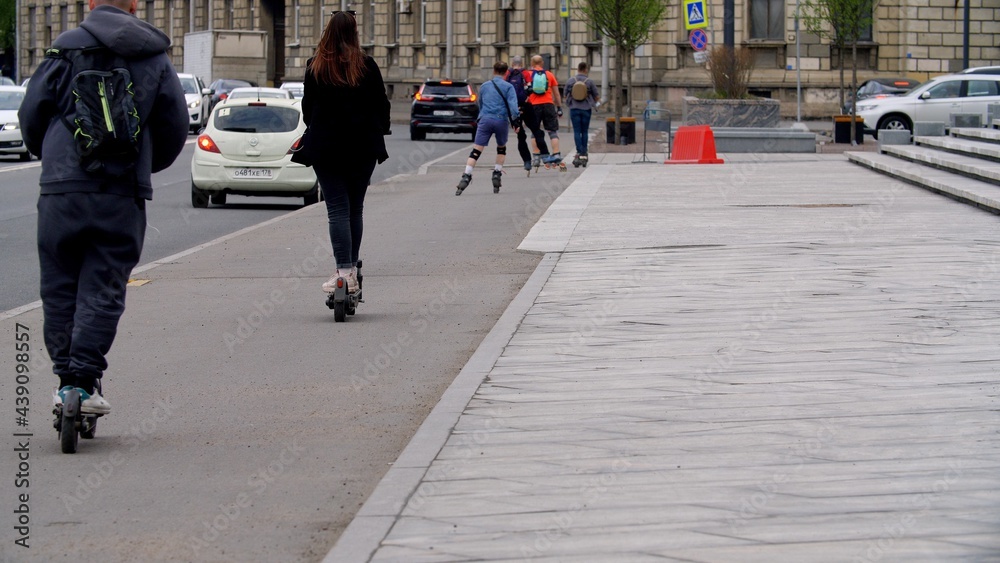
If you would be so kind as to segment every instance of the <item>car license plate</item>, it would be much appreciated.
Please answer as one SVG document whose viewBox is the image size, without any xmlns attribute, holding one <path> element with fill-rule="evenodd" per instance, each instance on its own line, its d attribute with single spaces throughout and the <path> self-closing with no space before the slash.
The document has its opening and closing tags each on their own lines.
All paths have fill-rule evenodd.
<svg viewBox="0 0 1000 563">
<path fill-rule="evenodd" d="M 233 178 L 250 179 L 273 179 L 273 170 L 269 168 L 238 168 L 233 171 Z"/>
<path fill-rule="evenodd" d="M 436 116 L 452 116 L 454 115 L 454 111 L 450 110 L 436 110 L 432 113 Z"/>
</svg>

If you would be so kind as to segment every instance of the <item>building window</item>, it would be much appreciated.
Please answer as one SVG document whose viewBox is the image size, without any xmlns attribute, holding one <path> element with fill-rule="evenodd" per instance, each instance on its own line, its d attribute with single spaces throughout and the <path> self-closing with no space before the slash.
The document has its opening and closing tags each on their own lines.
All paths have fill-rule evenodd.
<svg viewBox="0 0 1000 563">
<path fill-rule="evenodd" d="M 145 18 L 148 23 L 155 25 L 154 16 L 155 18 L 155 7 L 154 0 L 146 0 L 145 5 Z"/>
<path fill-rule="evenodd" d="M 527 40 L 536 42 L 539 41 L 540 34 L 539 32 L 541 12 L 539 0 L 528 0 L 528 9 L 526 10 L 528 19 L 526 23 L 527 27 Z"/>
<path fill-rule="evenodd" d="M 87 4 L 86 2 L 78 2 L 76 5 L 76 24 L 78 25 L 84 21 L 86 11 L 85 8 Z"/>
<path fill-rule="evenodd" d="M 376 5 L 374 0 L 370 0 L 364 4 L 362 16 L 363 20 L 362 24 L 363 30 L 364 43 L 374 44 L 376 36 L 375 17 Z"/>
<path fill-rule="evenodd" d="M 476 42 L 481 41 L 482 31 L 482 0 L 475 0 L 474 13 L 474 38 Z"/>
<path fill-rule="evenodd" d="M 256 30 L 256 8 L 254 0 L 249 0 L 248 3 L 249 19 L 249 23 L 247 27 L 250 30 Z"/>
<path fill-rule="evenodd" d="M 510 39 L 511 10 L 507 9 L 501 9 L 500 17 L 498 19 L 499 30 L 498 35 L 498 41 L 509 43 Z"/>
<path fill-rule="evenodd" d="M 300 28 L 301 6 L 299 0 L 295 0 L 293 8 L 293 38 L 292 46 L 297 46 L 301 45 Z"/>
<path fill-rule="evenodd" d="M 389 9 L 389 42 L 392 44 L 398 44 L 400 39 L 400 27 L 401 17 L 399 12 L 401 8 L 397 7 L 394 9 L 390 4 Z"/>
<path fill-rule="evenodd" d="M 780 41 L 784 40 L 784 0 L 750 0 L 750 17 L 751 23 L 750 38 L 758 40 L 775 40 Z"/>
<path fill-rule="evenodd" d="M 44 47 L 47 48 L 52 45 L 53 33 L 52 7 L 47 5 L 44 9 L 44 20 L 45 30 L 43 40 L 44 38 Z"/>
<path fill-rule="evenodd" d="M 225 0 L 224 5 L 225 17 L 224 21 L 224 25 L 226 29 L 234 29 L 235 21 L 235 6 L 233 0 Z"/>
<path fill-rule="evenodd" d="M 419 8 L 419 15 L 420 43 L 426 43 L 427 39 L 427 0 L 421 0 Z"/>
</svg>

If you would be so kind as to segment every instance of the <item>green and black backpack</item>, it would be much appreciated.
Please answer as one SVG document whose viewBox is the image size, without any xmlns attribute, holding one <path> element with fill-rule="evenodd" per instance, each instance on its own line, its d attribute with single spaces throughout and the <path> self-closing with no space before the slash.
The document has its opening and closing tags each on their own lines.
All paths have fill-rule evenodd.
<svg viewBox="0 0 1000 563">
<path fill-rule="evenodd" d="M 81 168 L 90 173 L 117 176 L 123 175 L 134 168 L 138 155 L 140 120 L 135 103 L 135 95 L 131 75 L 123 59 L 104 46 L 72 49 L 48 49 L 45 57 L 63 59 L 72 65 L 71 91 L 73 98 L 73 105 L 61 119 L 72 134 L 79 154 Z"/>
</svg>

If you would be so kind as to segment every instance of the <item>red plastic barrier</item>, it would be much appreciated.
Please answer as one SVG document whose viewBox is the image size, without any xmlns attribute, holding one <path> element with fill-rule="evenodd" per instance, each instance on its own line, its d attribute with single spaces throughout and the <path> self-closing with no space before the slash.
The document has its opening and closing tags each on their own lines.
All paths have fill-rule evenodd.
<svg viewBox="0 0 1000 563">
<path fill-rule="evenodd" d="M 695 126 L 682 126 L 677 129 L 671 150 L 670 159 L 666 160 L 664 164 L 720 164 L 725 162 L 717 157 L 713 133 L 709 125 L 699 125 Z"/>
</svg>

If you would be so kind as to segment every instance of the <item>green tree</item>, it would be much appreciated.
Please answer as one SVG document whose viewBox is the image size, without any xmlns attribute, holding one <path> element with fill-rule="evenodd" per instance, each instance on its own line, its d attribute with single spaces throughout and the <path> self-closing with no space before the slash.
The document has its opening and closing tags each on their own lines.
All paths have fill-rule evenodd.
<svg viewBox="0 0 1000 563">
<path fill-rule="evenodd" d="M 14 52 L 17 41 L 15 35 L 17 28 L 17 14 L 14 13 L 15 7 L 15 0 L 0 0 L 0 51 L 4 52 L 0 59 L 0 67 L 4 67 L 8 64 L 14 65 L 16 54 Z"/>
<path fill-rule="evenodd" d="M 15 13 L 15 0 L 0 0 L 0 49 L 9 49 L 14 48 L 15 44 L 16 14 Z"/>
<path fill-rule="evenodd" d="M 584 15 L 591 27 L 606 37 L 616 46 L 615 57 L 614 87 L 616 91 L 614 108 L 615 116 L 615 143 L 620 142 L 621 119 L 623 112 L 623 70 L 629 68 L 629 89 L 631 93 L 631 58 L 636 48 L 648 41 L 655 26 L 663 17 L 667 7 L 662 0 L 574 0 L 576 8 Z"/>
<path fill-rule="evenodd" d="M 803 0 L 801 7 L 801 18 L 807 31 L 821 37 L 827 38 L 840 54 L 840 100 L 841 108 L 845 103 L 844 52 L 849 45 L 852 53 L 852 64 L 851 92 L 856 93 L 858 85 L 857 80 L 857 44 L 872 25 L 874 20 L 873 16 L 879 0 Z M 856 104 L 852 104 L 850 136 L 853 144 L 855 138 Z"/>
</svg>

